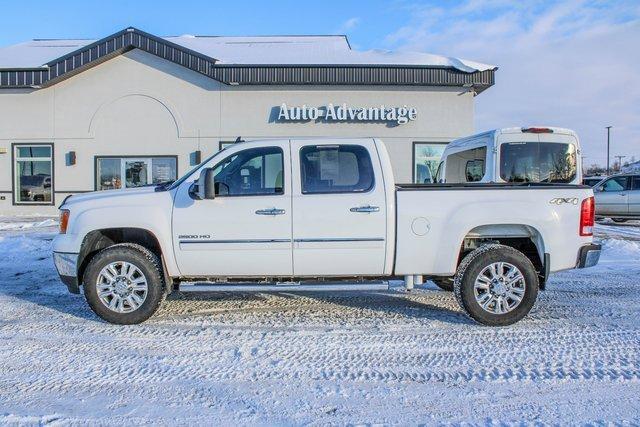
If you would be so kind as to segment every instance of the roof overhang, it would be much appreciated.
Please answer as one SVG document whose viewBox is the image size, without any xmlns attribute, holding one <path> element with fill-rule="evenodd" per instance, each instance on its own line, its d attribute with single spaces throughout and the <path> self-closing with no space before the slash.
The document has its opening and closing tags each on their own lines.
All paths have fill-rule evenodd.
<svg viewBox="0 0 640 427">
<path fill-rule="evenodd" d="M 164 39 L 134 28 L 127 28 L 47 63 L 41 67 L 27 68 L 0 69 L 0 89 L 23 88 L 39 88 L 49 86 L 133 49 L 138 49 L 187 68 L 227 85 L 347 85 L 376 86 L 380 85 L 395 86 L 438 86 L 463 87 L 478 93 L 494 85 L 495 69 L 469 73 L 447 67 L 404 65 L 251 65 L 219 64 L 216 59 L 202 54 Z"/>
</svg>

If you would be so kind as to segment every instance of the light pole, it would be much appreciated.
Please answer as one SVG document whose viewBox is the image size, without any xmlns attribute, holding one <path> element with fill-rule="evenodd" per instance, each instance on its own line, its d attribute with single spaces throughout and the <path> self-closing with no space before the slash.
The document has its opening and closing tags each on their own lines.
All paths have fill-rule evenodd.
<svg viewBox="0 0 640 427">
<path fill-rule="evenodd" d="M 610 130 L 612 127 L 613 126 L 608 126 L 606 127 L 607 131 L 607 176 L 610 175 Z"/>
</svg>

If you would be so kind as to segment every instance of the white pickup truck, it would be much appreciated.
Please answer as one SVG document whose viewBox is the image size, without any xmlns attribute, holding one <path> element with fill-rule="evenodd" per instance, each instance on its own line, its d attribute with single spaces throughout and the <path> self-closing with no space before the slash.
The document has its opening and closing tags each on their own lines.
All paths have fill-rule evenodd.
<svg viewBox="0 0 640 427">
<path fill-rule="evenodd" d="M 165 295 L 173 291 L 298 291 L 381 290 L 392 279 L 403 279 L 408 290 L 424 279 L 435 279 L 445 288 L 450 285 L 463 310 L 476 321 L 489 325 L 509 325 L 528 314 L 551 272 L 592 266 L 599 260 L 600 246 L 591 242 L 595 208 L 592 190 L 585 186 L 557 184 L 395 184 L 385 144 L 375 139 L 288 139 L 245 142 L 233 145 L 213 156 L 176 182 L 136 189 L 107 191 L 71 196 L 61 206 L 60 234 L 53 241 L 54 261 L 62 280 L 74 294 L 82 287 L 89 305 L 102 319 L 119 324 L 134 324 L 148 319 L 158 308 Z"/>
</svg>

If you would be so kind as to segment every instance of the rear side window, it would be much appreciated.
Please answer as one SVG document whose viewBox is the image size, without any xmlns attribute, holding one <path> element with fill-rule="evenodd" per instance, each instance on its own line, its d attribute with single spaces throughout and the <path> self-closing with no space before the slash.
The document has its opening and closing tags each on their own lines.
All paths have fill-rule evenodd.
<svg viewBox="0 0 640 427">
<path fill-rule="evenodd" d="M 481 181 L 485 173 L 485 164 L 484 160 L 480 160 L 476 159 L 477 160 L 473 160 L 467 161 L 465 170 L 466 182 L 476 182 Z"/>
<path fill-rule="evenodd" d="M 368 151 L 364 147 L 356 145 L 338 145 L 334 146 L 303 146 L 300 151 L 301 177 L 302 194 L 365 192 L 374 187 L 374 176 L 372 163 Z"/>
<path fill-rule="evenodd" d="M 577 171 L 576 150 L 573 144 L 525 142 L 502 143 L 500 150 L 500 177 L 507 182 L 526 182 L 569 183 L 575 179 Z"/>
</svg>

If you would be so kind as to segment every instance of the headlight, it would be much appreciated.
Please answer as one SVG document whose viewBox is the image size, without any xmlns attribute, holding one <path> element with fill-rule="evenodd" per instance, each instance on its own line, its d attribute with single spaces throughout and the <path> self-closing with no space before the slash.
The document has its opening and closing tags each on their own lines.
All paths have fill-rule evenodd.
<svg viewBox="0 0 640 427">
<path fill-rule="evenodd" d="M 65 209 L 60 210 L 59 226 L 59 230 L 60 234 L 66 234 L 69 219 L 70 213 L 70 211 Z"/>
</svg>

